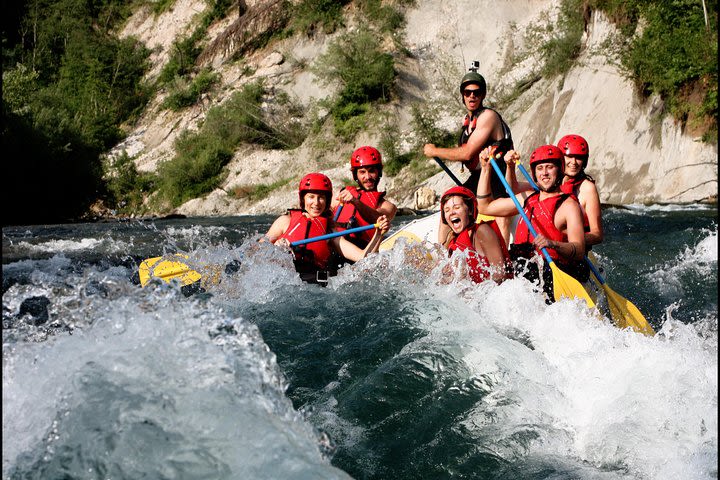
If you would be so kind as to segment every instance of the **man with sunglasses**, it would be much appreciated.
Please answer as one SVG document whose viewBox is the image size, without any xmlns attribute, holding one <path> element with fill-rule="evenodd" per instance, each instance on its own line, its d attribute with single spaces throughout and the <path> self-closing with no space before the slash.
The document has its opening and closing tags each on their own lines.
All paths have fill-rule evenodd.
<svg viewBox="0 0 720 480">
<path fill-rule="evenodd" d="M 476 193 L 482 167 L 479 160 L 479 153 L 484 149 L 491 146 L 496 146 L 498 152 L 504 153 L 514 148 L 510 129 L 497 111 L 483 106 L 483 101 L 486 95 L 486 83 L 484 77 L 476 72 L 480 62 L 475 61 L 460 81 L 460 89 L 462 100 L 467 112 L 463 121 L 463 126 L 457 147 L 447 148 L 438 147 L 433 144 L 425 144 L 423 153 L 430 158 L 436 157 L 448 161 L 459 161 L 470 171 L 470 175 L 463 185 Z M 491 171 L 491 193 L 493 198 L 509 197 L 496 173 Z M 496 221 L 507 243 L 509 239 L 511 218 L 498 217 Z M 498 165 L 504 173 L 507 167 L 502 156 L 498 161 Z"/>
</svg>

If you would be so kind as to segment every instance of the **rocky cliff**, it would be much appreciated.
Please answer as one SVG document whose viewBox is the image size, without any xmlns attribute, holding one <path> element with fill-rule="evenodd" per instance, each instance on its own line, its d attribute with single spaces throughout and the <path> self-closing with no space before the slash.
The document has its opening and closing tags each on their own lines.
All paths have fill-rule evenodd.
<svg viewBox="0 0 720 480">
<path fill-rule="evenodd" d="M 456 84 L 471 60 L 480 60 L 480 71 L 488 81 L 488 100 L 490 104 L 531 78 L 501 112 L 511 127 L 517 148 L 526 158 L 536 145 L 555 142 L 562 135 L 575 132 L 584 136 L 591 146 L 588 172 L 596 178 L 603 203 L 680 203 L 717 200 L 717 147 L 700 141 L 663 114 L 660 98 L 641 100 L 607 51 L 607 42 L 615 27 L 601 14 L 592 13 L 587 23 L 581 56 L 566 76 L 545 79 L 538 74 L 541 66 L 535 46 L 528 42 L 526 32 L 543 19 L 552 21 L 558 2 L 553 0 L 516 0 L 512 2 L 461 0 L 453 2 L 425 0 L 407 10 L 403 42 L 410 55 L 396 56 L 397 97 L 382 109 L 399 126 L 401 149 L 412 145 L 411 105 L 417 102 L 439 107 L 440 123 L 449 130 L 457 130 L 462 116 Z M 179 113 L 160 108 L 164 93 L 153 100 L 126 140 L 114 149 L 132 155 L 139 170 L 154 170 L 160 161 L 173 157 L 173 140 L 185 129 L 196 129 L 210 106 L 219 104 L 244 84 L 260 78 L 276 92 L 283 91 L 307 110 L 318 109 L 318 101 L 333 93 L 333 86 L 323 86 L 309 68 L 335 36 L 318 34 L 312 38 L 297 37 L 271 42 L 265 49 L 254 52 L 239 62 L 221 52 L 203 60 L 220 73 L 222 86 L 205 95 L 200 103 Z M 191 216 L 279 213 L 296 202 L 295 180 L 254 204 L 229 193 L 239 185 L 268 184 L 293 174 L 298 178 L 308 171 L 323 171 L 338 185 L 348 178 L 348 155 L 357 145 L 378 143 L 381 132 L 375 127 L 361 133 L 352 144 L 339 143 L 328 128 L 291 151 L 269 150 L 248 146 L 237 149 L 222 187 L 203 198 L 188 201 L 175 212 Z M 127 23 L 121 35 L 134 35 L 154 49 L 152 75 L 156 75 L 168 57 L 168 52 L 175 36 L 187 33 L 206 4 L 202 0 L 177 0 L 172 9 L 156 17 L 147 9 L 138 10 Z M 394 177 L 384 176 L 381 186 L 401 208 L 435 208 L 436 195 L 453 184 L 442 171 L 429 178 L 414 178 L 404 170 Z M 228 18 L 209 29 L 208 42 L 220 37 L 232 27 L 234 18 Z M 268 2 L 246 2 L 250 10 Z M 354 28 L 351 16 L 347 28 Z"/>
</svg>

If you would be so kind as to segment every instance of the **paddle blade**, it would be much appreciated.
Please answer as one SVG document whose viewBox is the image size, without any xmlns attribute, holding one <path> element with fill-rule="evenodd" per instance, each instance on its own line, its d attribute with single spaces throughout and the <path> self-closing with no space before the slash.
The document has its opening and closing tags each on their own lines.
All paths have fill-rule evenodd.
<svg viewBox="0 0 720 480">
<path fill-rule="evenodd" d="M 152 278 L 158 278 L 168 283 L 176 278 L 183 286 L 188 285 L 200 280 L 201 274 L 191 268 L 186 264 L 178 260 L 168 260 L 163 257 L 155 257 L 144 260 L 139 267 L 139 272 L 140 282 L 142 287 L 146 286 Z M 188 258 L 186 255 L 176 254 L 175 257 Z"/>
<path fill-rule="evenodd" d="M 612 318 L 618 327 L 623 329 L 629 327 L 635 331 L 652 337 L 655 333 L 653 329 L 639 310 L 635 305 L 625 298 L 613 291 L 606 283 L 602 285 L 606 295 Z"/>
<path fill-rule="evenodd" d="M 584 300 L 590 308 L 595 307 L 595 304 L 588 294 L 587 292 L 580 282 L 568 274 L 564 272 L 552 261 L 550 265 L 553 277 L 553 291 L 555 300 L 559 300 L 564 297 L 569 298 L 580 298 Z"/>
<path fill-rule="evenodd" d="M 413 243 L 422 243 L 422 239 L 413 233 L 401 230 L 400 230 L 382 242 L 379 247 L 379 251 L 385 251 L 393 248 L 397 240 L 401 238 L 405 238 L 408 244 Z"/>
</svg>

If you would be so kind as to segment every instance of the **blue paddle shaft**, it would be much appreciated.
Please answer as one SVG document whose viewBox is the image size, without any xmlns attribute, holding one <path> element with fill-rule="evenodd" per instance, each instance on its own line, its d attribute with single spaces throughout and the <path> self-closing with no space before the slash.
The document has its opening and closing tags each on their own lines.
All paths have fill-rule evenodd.
<svg viewBox="0 0 720 480">
<path fill-rule="evenodd" d="M 333 218 L 333 221 L 337 221 L 337 220 L 339 217 L 344 205 L 343 203 L 340 203 L 337 209 Z"/>
<path fill-rule="evenodd" d="M 586 255 L 584 258 L 590 269 L 598 280 L 602 286 L 605 284 L 605 280 L 603 278 L 600 273 L 590 259 Z M 521 172 L 525 177 L 532 187 L 537 190 L 538 188 L 530 175 L 522 164 L 517 164 Z"/>
<path fill-rule="evenodd" d="M 502 172 L 496 163 L 495 158 L 491 157 L 490 162 L 497 175 L 500 179 L 506 191 L 514 203 L 519 213 L 527 225 L 528 229 L 533 236 L 537 237 L 538 235 L 524 211 L 520 203 L 516 197 L 510 186 L 507 182 Z M 541 250 L 549 264 L 553 262 L 546 248 L 542 248 Z"/>
<path fill-rule="evenodd" d="M 368 225 L 349 229 L 309 238 L 292 242 L 290 245 L 293 247 L 315 242 L 325 240 L 331 239 L 337 237 L 347 235 L 372 229 L 376 227 L 373 223 L 372 225 Z"/>
<path fill-rule="evenodd" d="M 517 165 L 521 172 L 532 187 L 533 189 L 538 190 L 537 186 L 530 175 L 522 164 L 518 163 Z"/>
</svg>

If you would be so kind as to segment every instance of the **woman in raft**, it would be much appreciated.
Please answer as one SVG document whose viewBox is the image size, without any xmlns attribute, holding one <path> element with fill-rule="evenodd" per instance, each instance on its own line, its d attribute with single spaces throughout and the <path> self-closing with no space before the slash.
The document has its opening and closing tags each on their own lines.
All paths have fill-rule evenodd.
<svg viewBox="0 0 720 480">
<path fill-rule="evenodd" d="M 288 213 L 276 218 L 264 238 L 276 245 L 292 248 L 295 268 L 304 282 L 325 285 L 329 277 L 337 274 L 330 262 L 332 254 L 336 253 L 349 260 L 355 262 L 365 257 L 370 253 L 377 252 L 383 236 L 389 230 L 389 222 L 386 216 L 381 216 L 376 220 L 378 225 L 371 240 L 365 248 L 361 249 L 343 237 L 337 237 L 305 244 L 300 246 L 291 247 L 292 242 L 331 233 L 334 228 L 330 206 L 333 193 L 331 180 L 322 173 L 309 173 L 302 178 L 299 185 L 299 209 L 289 209 Z"/>
<path fill-rule="evenodd" d="M 476 222 L 478 211 L 478 202 L 472 191 L 462 186 L 455 186 L 446 191 L 441 198 L 440 205 L 440 222 L 438 230 L 438 241 L 447 248 L 450 256 L 457 250 L 465 252 L 467 259 L 468 273 L 470 278 L 473 282 L 480 283 L 490 278 L 498 283 L 512 276 L 512 269 L 507 248 L 499 229 L 494 220 Z"/>
</svg>

